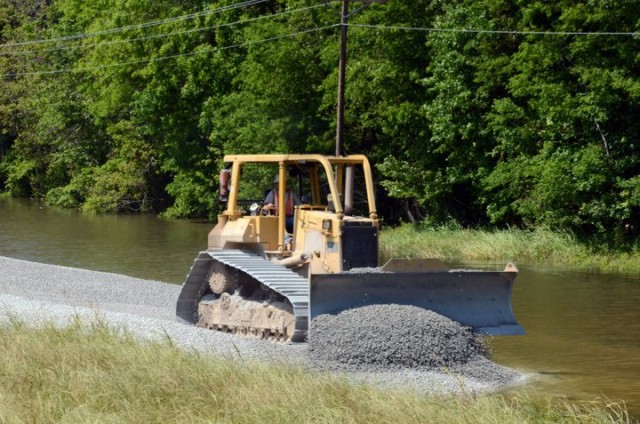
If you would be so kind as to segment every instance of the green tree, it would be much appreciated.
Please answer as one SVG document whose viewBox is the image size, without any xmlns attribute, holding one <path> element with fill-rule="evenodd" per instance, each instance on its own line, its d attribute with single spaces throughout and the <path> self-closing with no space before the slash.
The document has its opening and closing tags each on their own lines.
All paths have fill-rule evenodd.
<svg viewBox="0 0 640 424">
<path fill-rule="evenodd" d="M 238 28 L 238 32 L 228 38 L 228 44 L 241 44 L 241 49 L 229 49 L 228 54 L 241 59 L 236 70 L 229 92 L 220 98 L 210 100 L 207 104 L 207 124 L 211 131 L 210 139 L 217 150 L 226 153 L 311 152 L 327 152 L 331 147 L 331 141 L 327 141 L 328 123 L 320 107 L 324 93 L 322 84 L 330 70 L 322 60 L 322 54 L 328 40 L 334 40 L 335 28 L 317 29 L 332 25 L 336 18 L 332 10 L 309 8 L 318 3 L 307 1 L 291 1 L 279 4 L 262 17 L 268 17 L 249 26 Z"/>
<path fill-rule="evenodd" d="M 217 213 L 216 174 L 224 153 L 305 152 L 334 152 L 340 5 L 303 0 L 274 0 L 242 7 L 232 0 L 209 1 L 75 0 L 38 1 L 8 0 L 0 6 L 0 189 L 13 195 L 46 198 L 48 203 L 94 211 L 161 212 L 170 217 L 213 216 Z M 461 2 L 391 0 L 361 8 L 350 17 L 345 118 L 345 151 L 368 154 L 378 171 L 385 198 L 383 213 L 388 221 L 403 215 L 411 219 L 453 220 L 470 225 L 482 224 L 557 227 L 625 243 L 630 229 L 640 228 L 638 121 L 640 90 L 637 27 L 640 18 L 636 2 L 598 2 L 498 0 L 465 0 Z M 352 3 L 352 12 L 364 4 Z"/>
<path fill-rule="evenodd" d="M 493 104 L 491 112 L 487 116 L 487 128 L 498 144 L 492 154 L 500 162 L 486 178 L 484 188 L 488 214 L 493 222 L 525 223 L 573 229 L 585 234 L 618 235 L 617 229 L 638 223 L 638 203 L 629 202 L 628 192 L 623 189 L 638 175 L 638 155 L 632 150 L 638 141 L 638 121 L 632 117 L 638 113 L 638 80 L 634 69 L 638 68 L 637 40 L 632 36 L 576 35 L 526 35 L 511 58 L 505 96 Z M 629 4 L 612 6 L 606 2 L 584 4 L 540 2 L 530 5 L 521 5 L 518 29 L 534 31 L 576 32 L 632 32 L 636 30 L 638 13 Z"/>
</svg>

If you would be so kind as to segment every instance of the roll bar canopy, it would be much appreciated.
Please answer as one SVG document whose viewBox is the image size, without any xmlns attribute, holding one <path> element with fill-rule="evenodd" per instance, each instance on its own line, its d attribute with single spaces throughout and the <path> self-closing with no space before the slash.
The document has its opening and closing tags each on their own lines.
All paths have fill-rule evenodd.
<svg viewBox="0 0 640 424">
<path fill-rule="evenodd" d="M 352 166 L 360 166 L 364 174 L 369 210 L 369 219 L 378 219 L 375 201 L 375 195 L 371 169 L 368 159 L 363 155 L 333 156 L 327 156 L 316 154 L 257 154 L 255 155 L 224 155 L 224 163 L 232 163 L 231 176 L 231 189 L 227 211 L 227 215 L 238 215 L 237 198 L 240 170 L 242 165 L 248 163 L 270 163 L 279 165 L 279 189 L 284 193 L 286 182 L 286 170 L 289 166 L 315 163 L 321 166 L 326 174 L 329 187 L 333 200 L 335 211 L 339 218 L 344 217 L 344 208 L 339 194 L 342 192 L 342 177 L 345 167 Z M 337 179 L 333 169 L 336 166 Z"/>
</svg>

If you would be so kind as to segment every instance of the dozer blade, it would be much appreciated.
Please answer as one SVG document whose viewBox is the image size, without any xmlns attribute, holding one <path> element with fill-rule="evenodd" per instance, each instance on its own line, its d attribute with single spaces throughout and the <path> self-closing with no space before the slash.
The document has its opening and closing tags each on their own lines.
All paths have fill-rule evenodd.
<svg viewBox="0 0 640 424">
<path fill-rule="evenodd" d="M 359 273 L 349 272 L 334 274 L 318 274 L 310 276 L 310 319 L 322 314 L 334 314 L 348 309 L 376 304 L 395 304 L 416 306 L 433 311 L 472 328 L 480 334 L 489 335 L 517 335 L 524 334 L 523 328 L 516 322 L 511 305 L 512 287 L 518 272 L 516 267 L 510 264 L 503 272 L 484 271 L 440 270 L 413 272 L 375 272 Z"/>
</svg>

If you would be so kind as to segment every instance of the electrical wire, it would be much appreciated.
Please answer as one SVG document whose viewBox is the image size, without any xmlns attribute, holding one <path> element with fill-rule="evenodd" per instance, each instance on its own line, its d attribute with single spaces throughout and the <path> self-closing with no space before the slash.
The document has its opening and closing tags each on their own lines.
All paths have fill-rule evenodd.
<svg viewBox="0 0 640 424">
<path fill-rule="evenodd" d="M 61 37 L 3 44 L 0 45 L 0 54 L 19 55 L 32 53 L 32 51 L 18 52 L 2 52 L 1 49 L 65 41 L 72 41 L 101 35 L 110 34 L 161 25 L 166 23 L 175 22 L 235 9 L 259 4 L 269 0 L 249 0 L 244 2 L 221 7 L 213 10 L 199 12 L 165 19 L 89 33 L 83 33 Z M 420 27 L 392 26 L 350 23 L 346 25 L 355 28 L 363 28 L 389 30 L 465 33 L 490 34 L 535 35 L 589 35 L 612 36 L 630 36 L 639 35 L 639 32 L 598 32 L 576 31 L 526 31 L 504 30 L 493 30 Z M 148 39 L 159 38 L 218 28 L 244 22 L 238 21 L 233 23 L 203 28 L 122 40 L 78 46 L 69 46 L 38 50 L 38 52 L 47 52 L 121 43 L 131 41 L 139 41 Z M 328 6 L 341 1 L 326 1 L 322 4 L 295 10 L 299 11 Z M 294 11 L 271 15 L 276 16 L 296 12 Z M 264 18 L 260 17 L 248 20 L 247 22 Z"/>
<path fill-rule="evenodd" d="M 47 71 L 21 72 L 4 74 L 5 77 L 32 76 L 49 75 L 72 73 L 80 73 L 123 66 L 156 62 L 191 56 L 236 48 L 240 48 L 272 41 L 276 41 L 281 39 L 294 37 L 300 35 L 338 27 L 339 23 L 331 25 L 280 35 L 263 39 L 246 42 L 227 46 L 204 49 L 192 52 L 172 55 L 148 59 L 143 59 L 98 66 L 85 68 L 73 69 L 70 68 Z"/>
<path fill-rule="evenodd" d="M 565 36 L 569 35 L 578 36 L 636 36 L 640 35 L 639 31 L 631 32 L 599 32 L 577 31 L 526 31 L 504 30 L 461 29 L 449 28 L 428 28 L 416 27 L 394 26 L 373 25 L 365 24 L 356 24 L 348 23 L 347 27 L 372 29 L 393 30 L 415 31 L 432 32 L 465 33 L 486 34 L 530 35 L 559 36 Z"/>
<path fill-rule="evenodd" d="M 61 37 L 26 41 L 22 42 L 2 44 L 0 48 L 5 48 L 18 47 L 41 44 L 65 41 L 72 41 L 102 35 L 111 34 L 150 27 L 178 21 L 186 20 L 208 15 L 264 3 L 270 0 L 250 0 L 243 2 L 221 7 L 216 9 L 210 10 L 159 20 L 146 22 L 139 24 L 131 25 L 94 32 L 82 33 Z"/>
<path fill-rule="evenodd" d="M 268 38 L 221 47 L 216 47 L 192 52 L 147 59 L 142 59 L 86 68 L 70 69 L 72 68 L 47 71 L 19 72 L 4 74 L 5 77 L 29 76 L 38 75 L 50 75 L 66 73 L 77 73 L 128 65 L 156 62 L 241 47 L 272 41 L 341 26 L 341 23 L 327 26 L 300 31 Z M 369 29 L 434 32 L 487 34 L 531 35 L 576 36 L 638 36 L 640 32 L 598 32 L 576 31 L 529 31 L 495 30 L 417 27 L 358 24 L 349 23 L 347 27 Z M 108 34 L 159 25 L 163 23 L 178 21 L 221 11 L 258 4 L 269 0 L 250 0 L 210 11 L 190 14 L 158 21 L 147 22 L 141 24 L 97 32 L 80 34 L 55 39 L 37 40 L 28 42 L 0 45 L 0 47 L 29 45 L 57 41 L 66 41 L 79 39 L 97 35 Z M 336 0 L 318 5 L 308 7 L 255 18 L 207 27 L 121 40 L 115 40 L 81 46 L 68 46 L 51 49 L 37 50 L 41 52 L 64 50 L 85 47 L 93 47 L 172 36 L 253 22 L 263 19 L 272 18 L 326 6 L 340 1 Z"/>
<path fill-rule="evenodd" d="M 0 55 L 25 56 L 60 51 L 90 48 L 93 47 L 99 47 L 145 40 L 164 38 L 180 35 L 199 32 L 228 27 L 236 25 L 249 23 L 267 19 L 276 18 L 300 12 L 326 7 L 326 3 L 303 8 L 290 10 L 274 14 L 261 16 L 229 23 L 224 23 L 211 26 L 167 33 L 156 34 L 142 37 L 114 40 L 96 43 L 51 48 L 34 50 L 27 50 L 18 52 L 12 51 L 4 52 L 0 50 Z M 329 3 L 337 3 L 337 0 Z"/>
</svg>

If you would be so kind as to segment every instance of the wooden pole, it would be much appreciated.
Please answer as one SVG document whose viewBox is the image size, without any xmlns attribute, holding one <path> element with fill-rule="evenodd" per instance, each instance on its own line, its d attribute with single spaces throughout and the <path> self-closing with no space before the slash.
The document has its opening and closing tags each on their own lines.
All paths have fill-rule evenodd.
<svg viewBox="0 0 640 424">
<path fill-rule="evenodd" d="M 339 74 L 337 104 L 336 140 L 335 149 L 335 156 L 344 156 L 344 107 L 346 71 L 347 53 L 347 37 L 349 9 L 348 3 L 355 0 L 342 0 L 341 19 L 341 39 L 339 63 Z M 366 7 L 372 3 L 377 3 L 384 4 L 388 0 L 362 0 Z"/>
<path fill-rule="evenodd" d="M 345 76 L 347 56 L 347 34 L 348 4 L 348 0 L 343 0 L 342 4 L 341 19 L 341 42 L 339 62 L 339 73 L 337 107 L 337 121 L 336 136 L 335 155 L 340 156 L 344 155 L 344 118 Z"/>
</svg>

